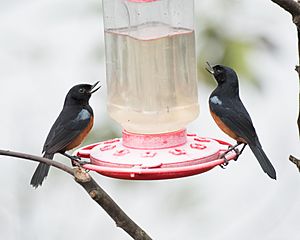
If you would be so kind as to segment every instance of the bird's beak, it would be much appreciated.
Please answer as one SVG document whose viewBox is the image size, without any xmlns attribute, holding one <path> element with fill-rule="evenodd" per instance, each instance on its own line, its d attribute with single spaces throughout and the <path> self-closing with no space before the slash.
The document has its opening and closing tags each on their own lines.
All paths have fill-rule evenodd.
<svg viewBox="0 0 300 240">
<path fill-rule="evenodd" d="M 101 89 L 101 84 L 99 87 L 95 88 L 100 81 L 97 81 L 96 83 L 92 85 L 90 92 L 92 94 L 98 90 L 100 87 Z"/>
<path fill-rule="evenodd" d="M 207 66 L 205 69 L 211 74 L 214 75 L 215 71 L 214 73 L 213 67 L 208 63 L 210 62 L 206 62 Z"/>
</svg>

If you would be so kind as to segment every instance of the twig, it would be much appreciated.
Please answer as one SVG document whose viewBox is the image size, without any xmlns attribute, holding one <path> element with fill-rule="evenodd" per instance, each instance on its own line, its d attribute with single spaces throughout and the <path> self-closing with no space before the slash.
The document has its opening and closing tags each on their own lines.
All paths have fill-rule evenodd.
<svg viewBox="0 0 300 240">
<path fill-rule="evenodd" d="M 300 173 L 300 160 L 295 157 L 291 155 L 290 154 L 289 159 L 290 161 L 295 164 L 299 171 Z"/>
<path fill-rule="evenodd" d="M 151 240 L 151 237 L 148 236 L 146 232 L 142 229 L 131 219 L 126 214 L 113 200 L 95 181 L 83 168 L 75 168 L 73 169 L 61 163 L 41 157 L 25 153 L 16 152 L 7 150 L 0 150 L 0 155 L 8 156 L 28 160 L 40 162 L 50 165 L 59 169 L 73 176 L 74 176 L 76 182 L 81 185 L 94 201 L 96 201 L 107 213 L 115 222 L 117 226 L 121 228 L 129 234 L 133 239 L 138 240 Z"/>
</svg>

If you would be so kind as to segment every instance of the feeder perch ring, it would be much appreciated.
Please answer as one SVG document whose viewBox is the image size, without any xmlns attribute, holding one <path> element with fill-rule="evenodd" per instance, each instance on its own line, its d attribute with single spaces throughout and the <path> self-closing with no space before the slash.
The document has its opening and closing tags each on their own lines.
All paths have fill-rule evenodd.
<svg viewBox="0 0 300 240">
<path fill-rule="evenodd" d="M 189 176 L 206 172 L 219 165 L 222 165 L 228 161 L 236 159 L 238 153 L 233 150 L 226 154 L 226 160 L 220 156 L 232 145 L 226 142 L 212 138 L 200 137 L 195 134 L 186 134 L 186 130 L 182 130 L 172 133 L 147 135 L 147 140 L 139 134 L 134 134 L 123 131 L 123 138 L 117 138 L 106 141 L 95 143 L 76 150 L 74 154 L 86 160 L 90 160 L 90 164 L 84 164 L 83 168 L 97 172 L 105 176 L 121 179 L 136 180 L 153 180 L 177 178 Z"/>
</svg>

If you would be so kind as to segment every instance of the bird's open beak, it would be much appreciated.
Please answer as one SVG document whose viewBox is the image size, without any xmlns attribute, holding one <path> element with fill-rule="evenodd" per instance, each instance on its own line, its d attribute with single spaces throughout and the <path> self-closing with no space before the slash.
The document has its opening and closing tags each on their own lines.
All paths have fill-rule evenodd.
<svg viewBox="0 0 300 240">
<path fill-rule="evenodd" d="M 206 63 L 208 67 L 205 68 L 210 74 L 214 75 L 215 71 L 214 73 L 213 67 L 208 63 L 210 62 L 206 62 Z"/>
<path fill-rule="evenodd" d="M 92 94 L 98 90 L 100 87 L 101 89 L 101 84 L 100 86 L 96 88 L 97 84 L 101 81 L 97 81 L 96 83 L 92 85 L 90 92 Z"/>
</svg>

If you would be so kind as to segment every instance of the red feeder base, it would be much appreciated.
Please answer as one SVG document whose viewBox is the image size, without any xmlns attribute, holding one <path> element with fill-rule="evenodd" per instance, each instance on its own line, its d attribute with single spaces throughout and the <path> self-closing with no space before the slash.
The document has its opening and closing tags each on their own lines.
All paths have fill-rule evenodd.
<svg viewBox="0 0 300 240">
<path fill-rule="evenodd" d="M 145 135 L 139 134 L 135 134 L 123 131 L 123 138 L 118 138 L 89 145 L 76 150 L 75 154 L 80 157 L 90 159 L 91 164 L 84 164 L 84 168 L 95 171 L 105 176 L 122 179 L 139 180 L 152 180 L 176 178 L 199 174 L 207 171 L 217 166 L 225 163 L 225 158 L 220 159 L 220 155 L 226 151 L 231 144 L 222 141 L 209 138 L 200 137 L 195 134 L 186 134 L 186 130 L 181 130 L 176 132 L 163 134 L 149 134 Z M 226 154 L 226 158 L 228 161 L 236 158 L 236 152 L 232 151 Z"/>
</svg>

